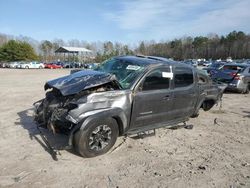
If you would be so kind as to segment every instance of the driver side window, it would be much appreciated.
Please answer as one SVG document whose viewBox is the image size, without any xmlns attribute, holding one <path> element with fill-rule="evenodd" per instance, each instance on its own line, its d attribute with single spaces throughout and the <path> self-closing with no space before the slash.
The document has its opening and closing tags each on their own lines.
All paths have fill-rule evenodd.
<svg viewBox="0 0 250 188">
<path fill-rule="evenodd" d="M 148 74 L 144 80 L 142 84 L 142 91 L 155 90 L 165 89 L 169 89 L 170 82 L 170 78 L 164 77 L 164 73 L 169 72 L 170 72 L 170 69 L 165 68 L 163 69 L 157 69 Z"/>
</svg>

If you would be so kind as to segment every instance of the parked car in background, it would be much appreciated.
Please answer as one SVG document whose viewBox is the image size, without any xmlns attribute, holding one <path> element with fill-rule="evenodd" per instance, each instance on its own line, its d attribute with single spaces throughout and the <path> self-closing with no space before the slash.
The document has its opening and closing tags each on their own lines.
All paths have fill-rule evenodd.
<svg viewBox="0 0 250 188">
<path fill-rule="evenodd" d="M 60 63 L 46 63 L 44 68 L 53 69 L 59 69 L 63 68 L 62 64 Z"/>
<path fill-rule="evenodd" d="M 86 69 L 94 69 L 99 65 L 96 63 L 87 63 L 86 65 L 85 63 L 83 67 Z"/>
<path fill-rule="evenodd" d="M 185 60 L 181 62 L 195 67 L 199 66 L 198 65 L 198 62 L 193 60 Z"/>
<path fill-rule="evenodd" d="M 19 67 L 21 62 L 11 62 L 10 64 L 10 68 L 18 68 Z"/>
<path fill-rule="evenodd" d="M 34 61 L 32 62 L 25 62 L 20 64 L 20 68 L 27 69 L 40 69 L 44 68 L 44 64 L 39 62 Z"/>
<path fill-rule="evenodd" d="M 138 133 L 166 126 L 170 127 L 182 122 L 186 121 L 191 117 L 197 117 L 201 107 L 205 111 L 212 108 L 217 102 L 221 98 L 223 90 L 217 85 L 213 83 L 207 75 L 199 73 L 196 68 L 184 64 L 161 58 L 149 56 L 122 56 L 110 59 L 101 64 L 93 70 L 84 70 L 56 79 L 47 82 L 44 87 L 47 92 L 45 98 L 35 103 L 35 120 L 41 125 L 55 133 L 67 133 L 69 136 L 69 146 L 72 147 L 84 157 L 94 157 L 108 152 L 116 142 L 118 136 Z"/>
<path fill-rule="evenodd" d="M 204 66 L 204 61 L 198 61 L 197 64 L 198 62 L 198 66 Z"/>
<path fill-rule="evenodd" d="M 64 62 L 63 64 L 63 68 L 78 68 L 79 66 L 79 65 L 73 62 Z"/>
<path fill-rule="evenodd" d="M 207 67 L 211 65 L 213 63 L 209 61 L 204 61 L 203 64 L 203 66 Z"/>
<path fill-rule="evenodd" d="M 250 60 L 248 59 L 246 60 L 244 60 L 243 63 L 248 64 L 250 64 Z"/>
<path fill-rule="evenodd" d="M 209 65 L 209 66 L 202 69 L 203 70 L 207 72 L 207 74 L 211 76 L 212 75 L 216 73 L 217 73 L 218 69 L 222 67 L 225 63 L 223 62 L 215 62 Z"/>
<path fill-rule="evenodd" d="M 22 64 L 26 64 L 27 62 L 21 61 L 22 62 L 18 62 L 20 63 L 15 67 L 19 69 L 22 68 Z"/>
<path fill-rule="evenodd" d="M 10 63 L 2 62 L 0 64 L 0 68 L 7 68 L 7 64 L 8 64 Z"/>
<path fill-rule="evenodd" d="M 215 81 L 225 83 L 227 84 L 227 88 L 225 89 L 244 93 L 249 93 L 250 87 L 250 64 L 242 64 L 244 63 L 239 64 L 233 63 L 229 63 L 231 64 L 226 64 L 221 67 L 216 73 L 212 75 L 212 79 Z"/>
</svg>

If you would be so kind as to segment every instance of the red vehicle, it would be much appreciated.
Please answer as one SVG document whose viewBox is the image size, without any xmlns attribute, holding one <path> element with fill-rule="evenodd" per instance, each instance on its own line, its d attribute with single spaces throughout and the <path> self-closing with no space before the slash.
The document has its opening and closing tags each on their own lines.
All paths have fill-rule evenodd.
<svg viewBox="0 0 250 188">
<path fill-rule="evenodd" d="M 45 64 L 45 68 L 54 69 L 60 69 L 64 67 L 60 64 L 54 63 L 47 63 L 49 64 Z"/>
</svg>

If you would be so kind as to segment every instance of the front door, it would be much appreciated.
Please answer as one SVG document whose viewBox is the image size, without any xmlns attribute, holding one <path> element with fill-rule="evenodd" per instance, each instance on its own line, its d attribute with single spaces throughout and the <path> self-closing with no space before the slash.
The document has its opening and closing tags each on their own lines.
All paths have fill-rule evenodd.
<svg viewBox="0 0 250 188">
<path fill-rule="evenodd" d="M 170 78 L 163 76 L 170 72 L 169 66 L 162 68 L 158 68 L 149 72 L 141 82 L 139 85 L 139 88 L 134 97 L 132 114 L 131 123 L 131 128 L 134 129 L 145 126 L 154 126 L 155 124 L 164 123 L 170 119 L 170 114 L 172 106 L 172 101 L 173 93 L 170 89 Z"/>
</svg>

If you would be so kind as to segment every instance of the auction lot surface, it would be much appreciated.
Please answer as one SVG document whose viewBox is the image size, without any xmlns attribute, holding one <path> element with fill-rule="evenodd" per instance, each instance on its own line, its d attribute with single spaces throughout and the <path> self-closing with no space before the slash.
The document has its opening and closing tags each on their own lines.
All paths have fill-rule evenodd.
<svg viewBox="0 0 250 188">
<path fill-rule="evenodd" d="M 57 161 L 53 160 L 51 156 L 46 149 L 32 119 L 32 103 L 44 97 L 43 87 L 46 80 L 69 74 L 69 70 L 32 70 L 0 69 L 0 187 L 118 187 L 231 187 L 250 187 L 250 95 L 228 93 L 224 94 L 222 110 L 217 106 L 208 112 L 201 112 L 199 117 L 188 122 L 194 125 L 193 129 L 187 129 L 181 128 L 174 130 L 161 128 L 156 131 L 156 136 L 148 137 L 141 139 L 127 138 L 124 143 L 123 137 L 119 139 L 116 145 L 118 149 L 99 157 L 89 159 L 80 157 L 72 151 L 61 150 Z M 65 137 L 58 135 L 54 137 L 45 130 L 42 130 L 48 137 L 53 146 L 58 148 L 65 143 Z M 218 123 L 213 123 L 216 117 Z"/>
</svg>

